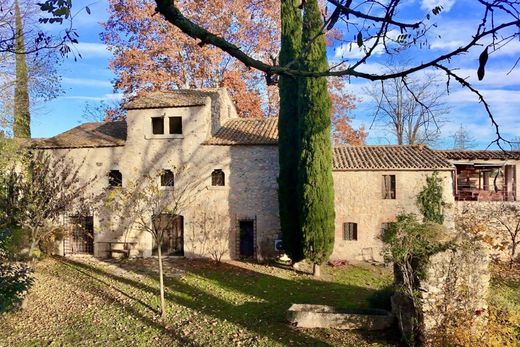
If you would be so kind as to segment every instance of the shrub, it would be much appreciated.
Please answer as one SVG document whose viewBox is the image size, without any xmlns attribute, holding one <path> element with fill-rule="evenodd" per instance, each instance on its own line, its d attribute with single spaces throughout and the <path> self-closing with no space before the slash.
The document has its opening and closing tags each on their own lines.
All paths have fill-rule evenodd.
<svg viewBox="0 0 520 347">
<path fill-rule="evenodd" d="M 8 253 L 6 245 L 10 242 L 12 231 L 8 229 L 2 229 L 0 232 L 0 312 L 4 312 L 17 306 L 22 300 L 27 291 L 33 283 L 33 279 L 31 275 L 31 269 L 25 264 L 11 261 L 12 255 Z"/>
</svg>

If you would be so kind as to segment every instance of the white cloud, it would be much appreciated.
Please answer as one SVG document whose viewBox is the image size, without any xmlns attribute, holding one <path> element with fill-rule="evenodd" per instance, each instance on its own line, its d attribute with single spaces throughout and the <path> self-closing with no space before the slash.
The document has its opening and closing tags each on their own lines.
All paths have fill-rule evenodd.
<svg viewBox="0 0 520 347">
<path fill-rule="evenodd" d="M 334 59 L 359 59 L 365 56 L 367 51 L 375 44 L 377 38 L 371 38 L 364 41 L 362 47 L 358 47 L 357 42 L 351 42 L 343 44 L 335 48 Z M 387 32 L 386 36 L 389 40 L 386 41 L 387 47 L 393 44 L 397 38 L 401 33 L 397 30 L 392 30 Z M 384 45 L 381 39 L 372 52 L 371 56 L 376 56 L 385 53 Z"/>
<path fill-rule="evenodd" d="M 486 101 L 493 106 L 494 104 L 499 107 L 503 107 L 507 105 L 515 104 L 517 108 L 520 103 L 520 91 L 516 90 L 487 89 L 480 89 L 479 91 L 483 96 Z M 455 92 L 450 93 L 447 99 L 450 103 L 459 104 L 474 103 L 478 103 L 478 97 L 474 93 L 466 89 L 462 89 Z"/>
<path fill-rule="evenodd" d="M 114 93 L 110 93 L 108 94 L 104 94 L 101 96 L 67 96 L 59 97 L 62 99 L 75 100 L 96 101 L 115 101 L 122 100 L 124 96 L 122 95 L 124 94 Z"/>
<path fill-rule="evenodd" d="M 421 9 L 428 11 L 430 11 L 434 8 L 438 6 L 442 6 L 443 10 L 443 12 L 449 12 L 453 6 L 455 2 L 455 0 L 422 0 L 421 3 Z"/>
<path fill-rule="evenodd" d="M 81 55 L 84 59 L 93 58 L 108 58 L 113 54 L 107 49 L 107 45 L 101 43 L 81 42 L 74 46 L 74 47 Z"/>
<path fill-rule="evenodd" d="M 104 80 L 89 79 L 81 78 L 75 78 L 63 77 L 62 80 L 63 83 L 69 85 L 81 86 L 88 87 L 109 88 L 112 86 L 110 81 Z"/>
</svg>

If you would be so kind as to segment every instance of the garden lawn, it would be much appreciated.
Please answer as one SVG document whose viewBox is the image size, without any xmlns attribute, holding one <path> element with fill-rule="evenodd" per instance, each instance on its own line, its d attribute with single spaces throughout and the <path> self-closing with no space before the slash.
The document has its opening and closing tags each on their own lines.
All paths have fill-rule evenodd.
<svg viewBox="0 0 520 347">
<path fill-rule="evenodd" d="M 171 259 L 166 261 L 166 284 L 167 318 L 161 319 L 159 313 L 157 259 L 145 259 L 105 262 L 86 257 L 82 258 L 47 258 L 35 266 L 35 282 L 27 299 L 25 309 L 0 316 L 0 345 L 7 346 L 239 346 L 396 346 L 396 333 L 392 331 L 369 333 L 323 329 L 297 329 L 289 325 L 284 318 L 291 303 L 309 303 L 361 308 L 388 308 L 391 273 L 387 268 L 365 265 L 335 268 L 325 267 L 322 280 L 315 280 L 308 274 L 271 266 L 237 262 L 218 264 L 202 260 Z"/>
</svg>

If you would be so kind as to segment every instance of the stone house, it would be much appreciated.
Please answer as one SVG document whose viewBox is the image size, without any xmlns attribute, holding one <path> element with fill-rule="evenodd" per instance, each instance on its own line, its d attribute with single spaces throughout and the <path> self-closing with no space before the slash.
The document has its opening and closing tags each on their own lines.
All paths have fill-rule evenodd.
<svg viewBox="0 0 520 347">
<path fill-rule="evenodd" d="M 267 258 L 278 254 L 280 234 L 277 193 L 278 156 L 277 145 L 277 118 L 248 119 L 239 118 L 225 88 L 151 93 L 125 104 L 127 111 L 126 121 L 109 123 L 87 123 L 51 138 L 35 140 L 33 147 L 56 156 L 64 156 L 78 164 L 81 179 L 90 182 L 89 192 L 97 193 L 112 189 L 124 189 L 132 182 L 138 182 L 152 172 L 162 172 L 156 183 L 163 190 L 189 183 L 196 183 L 192 201 L 179 216 L 165 216 L 176 219 L 168 232 L 164 251 L 169 254 L 191 257 L 209 256 L 216 246 L 223 251 L 224 258 Z M 425 183 L 425 177 L 436 171 L 443 177 L 445 201 L 451 204 L 462 197 L 462 188 L 458 183 L 466 172 L 449 152 L 434 151 L 424 146 L 342 146 L 334 148 L 333 174 L 336 204 L 336 240 L 332 259 L 381 261 L 381 243 L 378 239 L 381 229 L 401 211 L 417 212 L 416 197 Z M 114 219 L 104 206 L 97 206 L 87 215 L 68 216 L 72 226 L 70 235 L 60 245 L 62 254 L 90 253 L 100 257 L 108 256 L 124 247 L 133 255 L 149 257 L 156 250 L 151 236 L 127 225 L 124 221 Z M 515 158 L 508 159 L 501 186 L 504 198 L 516 200 L 518 194 L 515 182 L 518 166 Z M 208 228 L 221 230 L 216 238 L 203 231 L 199 221 L 209 213 L 218 224 Z M 490 190 L 493 175 L 482 174 L 482 189 Z M 189 167 L 182 177 L 174 176 L 178 167 Z M 489 199 L 499 198 L 490 193 Z M 474 173 L 469 180 L 474 183 Z M 497 161 L 488 162 L 499 166 Z"/>
</svg>

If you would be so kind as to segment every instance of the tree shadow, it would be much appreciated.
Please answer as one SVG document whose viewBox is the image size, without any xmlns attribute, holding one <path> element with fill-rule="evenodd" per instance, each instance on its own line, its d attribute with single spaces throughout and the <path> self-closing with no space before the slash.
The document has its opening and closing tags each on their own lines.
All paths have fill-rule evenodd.
<svg viewBox="0 0 520 347">
<path fill-rule="evenodd" d="M 126 305 L 119 301 L 118 299 L 110 289 L 114 290 L 118 293 L 150 310 L 154 314 L 158 314 L 158 310 L 143 301 L 104 281 L 93 275 L 93 273 L 104 276 L 113 280 L 142 289 L 150 291 L 154 291 L 154 294 L 158 295 L 158 290 L 142 285 L 138 287 L 138 282 L 119 276 L 110 274 L 95 267 L 66 258 L 55 258 L 61 263 L 68 267 L 72 271 L 78 272 L 82 275 L 86 276 L 107 287 L 106 289 L 101 286 L 89 285 L 91 286 L 82 286 L 81 289 L 99 298 L 106 304 L 115 304 L 124 310 L 125 313 L 137 319 L 144 324 L 161 332 L 170 338 L 184 346 L 193 346 L 197 347 L 201 346 L 189 338 L 181 335 L 170 327 L 148 316 L 136 308 L 130 305 Z M 72 278 L 65 280 L 74 285 L 78 283 Z"/>
<path fill-rule="evenodd" d="M 287 345 L 333 345 L 327 338 L 314 336 L 317 330 L 302 330 L 291 327 L 285 320 L 287 310 L 292 303 L 324 304 L 350 308 L 371 308 L 368 298 L 378 291 L 373 289 L 331 282 L 313 280 L 307 278 L 291 280 L 247 269 L 227 263 L 216 264 L 202 260 L 192 261 L 182 261 L 176 260 L 167 264 L 203 281 L 198 285 L 194 285 L 180 276 L 165 276 L 166 299 L 171 302 L 191 309 L 222 321 L 226 320 L 250 331 L 257 335 Z M 97 267 L 67 259 L 63 260 L 80 272 L 95 278 L 91 273 L 104 276 L 113 280 L 159 296 L 158 286 L 152 286 L 114 274 Z M 349 332 L 368 342 L 392 343 L 392 332 Z M 157 273 L 153 270 L 148 268 L 143 271 L 130 262 L 117 264 L 127 271 L 144 274 L 156 281 Z M 204 286 L 204 280 L 217 284 L 223 291 L 215 292 L 214 287 Z M 128 312 L 137 316 L 143 316 L 138 312 Z M 144 306 L 150 308 L 149 304 Z"/>
</svg>

